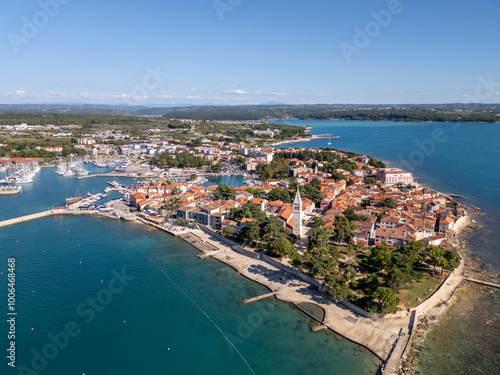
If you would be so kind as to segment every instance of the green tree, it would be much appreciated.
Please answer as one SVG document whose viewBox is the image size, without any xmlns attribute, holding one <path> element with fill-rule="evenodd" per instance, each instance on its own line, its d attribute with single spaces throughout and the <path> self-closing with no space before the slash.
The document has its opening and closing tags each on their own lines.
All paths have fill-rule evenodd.
<svg viewBox="0 0 500 375">
<path fill-rule="evenodd" d="M 376 178 L 374 177 L 365 177 L 364 180 L 365 184 L 368 185 L 376 185 Z"/>
<path fill-rule="evenodd" d="M 441 248 L 437 246 L 430 246 L 429 249 L 429 255 L 434 266 L 433 271 L 433 277 L 435 274 L 435 270 L 437 265 L 443 265 L 444 263 L 448 264 L 448 263 L 445 258 L 445 249 Z"/>
<path fill-rule="evenodd" d="M 312 250 L 313 249 L 319 247 L 324 247 L 328 244 L 331 237 L 333 233 L 331 228 L 318 227 L 314 227 L 316 228 L 313 228 L 312 232 L 308 239 L 308 249 Z"/>
<path fill-rule="evenodd" d="M 273 241 L 277 239 L 284 231 L 283 222 L 275 217 L 276 216 L 269 216 L 266 220 L 264 227 L 265 233 L 266 233 L 266 237 L 271 241 Z"/>
<path fill-rule="evenodd" d="M 348 179 L 343 173 L 337 172 L 333 172 L 332 174 L 332 178 L 336 181 L 344 180 L 347 181 Z"/>
<path fill-rule="evenodd" d="M 312 227 L 313 229 L 322 227 L 325 223 L 323 218 L 319 216 L 315 216 L 313 220 Z"/>
<path fill-rule="evenodd" d="M 175 197 L 171 199 L 166 203 L 165 208 L 166 213 L 169 217 L 174 216 L 175 216 L 176 213 L 181 204 L 181 201 L 179 197 Z"/>
<path fill-rule="evenodd" d="M 250 245 L 255 242 L 260 240 L 260 228 L 257 222 L 249 222 L 242 230 L 242 234 L 245 239 Z"/>
<path fill-rule="evenodd" d="M 388 313 L 397 313 L 397 307 L 400 303 L 400 299 L 395 295 L 394 291 L 389 288 L 385 287 L 378 287 L 375 292 L 374 296 L 378 301 L 380 307 L 380 311 L 385 314 Z"/>
<path fill-rule="evenodd" d="M 392 209 L 393 209 L 397 208 L 397 204 L 395 200 L 391 198 L 383 198 L 385 199 L 381 200 L 380 204 L 382 207 L 386 207 Z"/>
<path fill-rule="evenodd" d="M 338 262 L 339 257 L 340 253 L 337 247 L 330 245 L 325 246 L 317 248 L 311 251 L 311 250 L 306 251 L 305 256 L 305 262 L 310 272 L 311 276 L 316 277 L 325 277 L 329 274 L 333 273 Z"/>
<path fill-rule="evenodd" d="M 345 299 L 347 300 L 351 300 L 355 297 L 349 287 L 348 282 L 352 277 L 352 273 L 344 273 L 338 272 L 340 273 L 330 275 L 327 279 L 327 285 L 329 285 L 330 289 L 328 293 L 330 298 L 334 300 L 341 301 Z"/>
<path fill-rule="evenodd" d="M 279 188 L 275 187 L 276 188 L 271 189 L 268 194 L 268 201 L 273 201 L 280 200 L 284 202 L 285 203 L 291 203 L 291 199 L 290 194 L 287 190 L 283 188 Z"/>
<path fill-rule="evenodd" d="M 220 161 L 216 163 L 211 166 L 212 171 L 217 172 L 218 172 L 222 170 L 222 161 L 221 163 Z"/>
<path fill-rule="evenodd" d="M 276 257 L 281 259 L 287 255 L 291 255 L 294 251 L 293 246 L 289 240 L 284 237 L 281 236 L 275 240 L 270 248 L 268 252 L 271 256 Z"/>
<path fill-rule="evenodd" d="M 230 200 L 235 198 L 236 194 L 235 190 L 231 187 L 226 184 L 222 184 L 217 187 L 217 188 L 213 194 L 213 199 L 216 200 Z"/>
<path fill-rule="evenodd" d="M 452 249 L 453 250 L 447 250 L 444 255 L 444 256 L 447 261 L 448 262 L 447 267 L 449 271 L 452 271 L 457 268 L 460 264 L 460 257 L 456 250 Z"/>
<path fill-rule="evenodd" d="M 228 226 L 223 229 L 222 234 L 223 236 L 229 238 L 234 236 L 236 232 L 235 228 L 231 226 Z"/>
<path fill-rule="evenodd" d="M 338 214 L 335 218 L 335 228 L 333 237 L 338 241 L 339 247 L 341 240 L 348 244 L 352 243 L 355 232 L 356 226 L 352 223 L 345 217 Z"/>
<path fill-rule="evenodd" d="M 392 261 L 392 250 L 386 245 L 385 241 L 382 245 L 378 245 L 372 248 L 369 258 L 369 263 L 375 267 L 381 269 L 387 269 L 391 265 Z"/>
<path fill-rule="evenodd" d="M 345 250 L 349 266 L 350 268 L 353 260 L 352 257 L 356 254 L 356 250 L 354 246 L 352 244 L 348 244 Z"/>
</svg>

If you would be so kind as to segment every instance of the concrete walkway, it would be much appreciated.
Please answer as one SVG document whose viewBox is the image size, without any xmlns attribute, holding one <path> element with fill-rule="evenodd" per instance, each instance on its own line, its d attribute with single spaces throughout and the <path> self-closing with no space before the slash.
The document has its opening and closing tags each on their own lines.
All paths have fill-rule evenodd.
<svg viewBox="0 0 500 375">
<path fill-rule="evenodd" d="M 0 228 L 3 227 L 21 223 L 53 215 L 55 213 L 51 210 L 33 214 L 15 218 L 3 221 L 0 222 Z"/>
<path fill-rule="evenodd" d="M 407 329 L 410 317 L 406 315 L 379 319 L 369 319 L 357 315 L 350 310 L 339 304 L 334 303 L 325 296 L 314 289 L 307 283 L 263 261 L 252 259 L 237 253 L 222 243 L 218 243 L 218 248 L 227 250 L 221 253 L 213 254 L 212 257 L 231 266 L 242 275 L 267 287 L 274 293 L 277 298 L 283 301 L 297 304 L 305 302 L 315 304 L 323 308 L 325 312 L 324 324 L 330 329 L 352 341 L 362 345 L 383 360 L 387 360 L 399 333 L 401 329 Z M 210 236 L 201 231 L 194 231 L 197 237 L 209 240 Z"/>
<path fill-rule="evenodd" d="M 465 280 L 479 284 L 492 287 L 495 288 L 500 288 L 500 284 L 484 281 L 472 278 L 466 277 L 465 276 Z"/>
</svg>

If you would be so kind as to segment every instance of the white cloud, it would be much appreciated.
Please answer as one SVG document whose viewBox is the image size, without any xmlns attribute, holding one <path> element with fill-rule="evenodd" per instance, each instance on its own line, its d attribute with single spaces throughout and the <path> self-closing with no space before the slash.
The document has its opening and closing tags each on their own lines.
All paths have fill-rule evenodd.
<svg viewBox="0 0 500 375">
<path fill-rule="evenodd" d="M 239 89 L 237 90 L 224 90 L 223 93 L 228 94 L 246 95 L 251 94 L 249 93 Z"/>
</svg>

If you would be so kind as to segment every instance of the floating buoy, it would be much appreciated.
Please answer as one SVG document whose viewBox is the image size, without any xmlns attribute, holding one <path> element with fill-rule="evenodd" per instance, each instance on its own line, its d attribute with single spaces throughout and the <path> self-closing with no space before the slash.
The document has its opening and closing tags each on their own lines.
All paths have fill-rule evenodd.
<svg viewBox="0 0 500 375">
<path fill-rule="evenodd" d="M 82 262 L 83 261 L 80 261 L 80 265 Z"/>
</svg>

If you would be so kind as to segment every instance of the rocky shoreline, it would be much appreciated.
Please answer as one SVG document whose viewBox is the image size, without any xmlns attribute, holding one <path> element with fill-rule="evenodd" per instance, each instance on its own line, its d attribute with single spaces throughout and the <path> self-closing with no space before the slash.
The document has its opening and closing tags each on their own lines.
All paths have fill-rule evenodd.
<svg viewBox="0 0 500 375">
<path fill-rule="evenodd" d="M 447 324 L 459 315 L 470 314 L 480 299 L 488 297 L 493 294 L 497 294 L 500 292 L 490 287 L 464 280 L 458 287 L 454 294 L 446 304 L 430 311 L 426 314 L 421 316 L 417 325 L 408 355 L 402 361 L 398 375 L 417 375 L 421 374 L 417 368 L 417 362 L 426 350 L 425 345 L 427 337 Z M 456 246 L 460 253 L 464 266 L 464 276 L 487 282 L 495 283 L 498 279 L 500 275 L 494 272 L 487 271 L 487 265 L 479 261 L 474 254 L 471 254 L 467 246 L 469 243 L 468 237 L 475 231 L 483 227 L 482 225 L 475 222 L 474 217 L 482 216 L 482 212 L 476 208 L 476 212 L 472 214 L 470 222 L 460 228 L 460 234 L 457 240 Z M 453 323 L 450 327 L 454 327 Z"/>
</svg>

